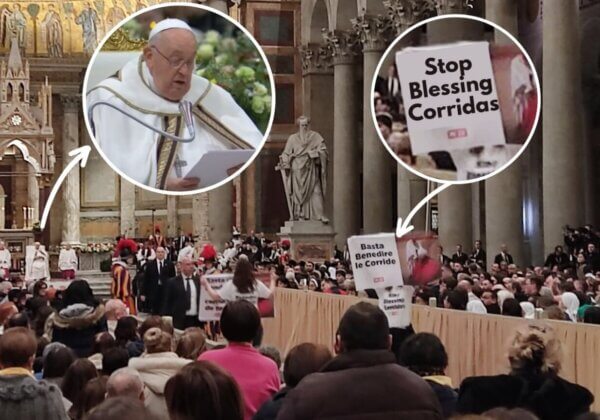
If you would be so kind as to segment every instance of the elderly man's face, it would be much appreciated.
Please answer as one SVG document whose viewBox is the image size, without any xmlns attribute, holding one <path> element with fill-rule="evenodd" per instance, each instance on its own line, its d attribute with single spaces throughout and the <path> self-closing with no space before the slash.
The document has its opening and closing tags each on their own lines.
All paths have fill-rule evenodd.
<svg viewBox="0 0 600 420">
<path fill-rule="evenodd" d="M 158 247 L 156 251 L 156 256 L 158 260 L 163 260 L 165 257 L 165 249 L 161 247 Z"/>
<path fill-rule="evenodd" d="M 181 272 L 186 276 L 190 276 L 193 275 L 194 269 L 194 265 L 192 260 L 188 258 L 184 258 L 180 263 Z"/>
<path fill-rule="evenodd" d="M 188 30 L 179 28 L 166 30 L 157 35 L 158 37 L 154 45 L 149 46 L 144 49 L 144 59 L 153 78 L 155 86 L 159 94 L 165 98 L 172 101 L 179 101 L 186 95 L 190 88 L 192 75 L 195 67 L 196 41 L 194 35 Z"/>
</svg>

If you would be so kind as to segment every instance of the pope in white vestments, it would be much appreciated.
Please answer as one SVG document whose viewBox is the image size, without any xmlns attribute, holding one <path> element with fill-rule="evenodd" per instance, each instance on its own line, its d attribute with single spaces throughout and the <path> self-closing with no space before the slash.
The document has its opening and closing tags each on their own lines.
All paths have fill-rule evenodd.
<svg viewBox="0 0 600 420">
<path fill-rule="evenodd" d="M 48 254 L 40 244 L 39 242 L 36 242 L 33 249 L 29 248 L 26 253 L 26 281 L 31 282 L 46 279 L 50 279 L 49 265 Z"/>
<path fill-rule="evenodd" d="M 159 189 L 170 190 L 198 190 L 201 179 L 184 177 L 206 152 L 233 149 L 255 149 L 260 145 L 263 135 L 252 121 L 226 90 L 195 74 L 196 38 L 190 27 L 183 21 L 176 19 L 165 19 L 157 24 L 150 33 L 148 45 L 140 57 L 129 62 L 113 76 L 101 82 L 87 93 L 88 109 L 99 101 L 105 101 L 135 116 L 151 126 L 183 138 L 190 135 L 179 107 L 180 101 L 189 101 L 192 106 L 192 116 L 196 132 L 194 140 L 190 142 L 175 141 L 151 130 L 111 107 L 101 104 L 94 107 L 90 121 L 100 148 L 111 163 L 128 176 L 142 184 Z"/>
</svg>

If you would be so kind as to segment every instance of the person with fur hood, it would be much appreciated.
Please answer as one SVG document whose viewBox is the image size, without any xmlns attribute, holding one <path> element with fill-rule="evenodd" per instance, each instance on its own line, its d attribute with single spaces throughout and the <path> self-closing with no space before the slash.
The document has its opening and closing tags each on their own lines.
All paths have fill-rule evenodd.
<svg viewBox="0 0 600 420">
<path fill-rule="evenodd" d="M 51 342 L 60 342 L 73 350 L 78 357 L 90 357 L 96 334 L 107 331 L 108 329 L 104 306 L 95 298 L 89 284 L 84 280 L 73 280 L 65 291 L 63 299 L 64 308 L 59 311 L 51 313 L 46 321 L 44 329 L 44 335 Z"/>
<path fill-rule="evenodd" d="M 173 350 L 173 340 L 172 335 L 156 327 L 147 330 L 144 334 L 143 338 L 146 352 L 139 357 L 129 359 L 129 367 L 138 371 L 145 385 L 144 392 L 144 404 L 154 418 L 169 418 L 164 394 L 165 384 L 171 377 L 178 373 L 181 368 L 192 361 L 188 359 L 180 358 Z"/>
</svg>

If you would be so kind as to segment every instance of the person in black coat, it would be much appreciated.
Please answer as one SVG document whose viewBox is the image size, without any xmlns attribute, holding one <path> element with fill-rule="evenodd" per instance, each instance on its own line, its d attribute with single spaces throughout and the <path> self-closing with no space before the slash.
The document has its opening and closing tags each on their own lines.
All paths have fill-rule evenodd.
<svg viewBox="0 0 600 420">
<path fill-rule="evenodd" d="M 569 420 L 589 411 L 594 398 L 590 391 L 581 386 L 567 381 L 558 376 L 561 363 L 559 356 L 561 344 L 549 326 L 528 325 L 525 329 L 517 331 L 508 354 L 511 370 L 510 374 L 506 375 L 471 377 L 464 380 L 460 387 L 457 405 L 457 414 L 479 414 L 496 407 L 512 408 L 517 407 L 526 409 L 538 416 L 540 420 Z"/>
<path fill-rule="evenodd" d="M 162 247 L 156 248 L 156 259 L 147 262 L 144 269 L 144 277 L 142 291 L 140 298 L 145 302 L 147 310 L 154 315 L 160 314 L 163 305 L 162 298 L 164 295 L 164 286 L 168 280 L 176 276 L 174 263 L 166 258 L 166 250 Z"/>
<path fill-rule="evenodd" d="M 455 412 L 457 399 L 457 392 L 452 386 L 450 378 L 445 375 L 445 370 L 448 364 L 448 356 L 443 345 L 438 337 L 433 334 L 427 333 L 418 333 L 407 338 L 402 345 L 398 357 L 399 363 L 425 379 L 435 393 L 440 403 L 444 417 L 447 418 L 451 417 Z"/>
<path fill-rule="evenodd" d="M 562 270 L 570 266 L 570 262 L 569 257 L 563 250 L 563 246 L 557 245 L 555 248 L 554 252 L 548 255 L 544 264 L 544 266 L 551 269 L 555 266 L 558 266 L 559 270 Z"/>
<path fill-rule="evenodd" d="M 501 247 L 501 252 L 495 256 L 494 261 L 494 263 L 499 264 L 504 261 L 507 265 L 514 264 L 514 261 L 512 255 L 508 253 L 508 249 L 506 244 L 502 244 Z"/>
<path fill-rule="evenodd" d="M 198 318 L 201 291 L 199 279 L 194 273 L 194 265 L 191 259 L 186 257 L 180 263 L 181 274 L 168 280 L 165 287 L 165 298 L 163 308 L 163 314 L 172 317 L 174 328 L 182 330 L 189 327 L 199 327 L 201 324 Z"/>
<path fill-rule="evenodd" d="M 485 270 L 486 264 L 486 253 L 484 249 L 482 248 L 482 244 L 480 240 L 476 240 L 474 244 L 474 248 L 470 256 L 470 262 L 476 263 L 480 266 Z"/>
</svg>

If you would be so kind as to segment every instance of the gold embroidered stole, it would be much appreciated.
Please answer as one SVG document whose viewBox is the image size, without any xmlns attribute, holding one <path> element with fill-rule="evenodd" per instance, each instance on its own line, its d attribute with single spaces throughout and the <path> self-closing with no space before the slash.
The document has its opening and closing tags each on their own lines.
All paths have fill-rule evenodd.
<svg viewBox="0 0 600 420">
<path fill-rule="evenodd" d="M 193 107 L 192 112 L 206 127 L 218 135 L 220 139 L 223 139 L 227 144 L 228 148 L 233 149 L 253 149 L 254 147 L 249 143 L 244 140 L 232 131 L 222 123 L 213 115 L 197 102 L 195 106 Z"/>
<path fill-rule="evenodd" d="M 164 190 L 166 187 L 166 182 L 177 154 L 178 143 L 161 135 L 158 140 L 157 155 L 157 167 L 156 188 Z M 174 116 L 165 116 L 163 119 L 166 132 L 173 135 L 179 135 L 182 127 L 182 118 Z"/>
</svg>

